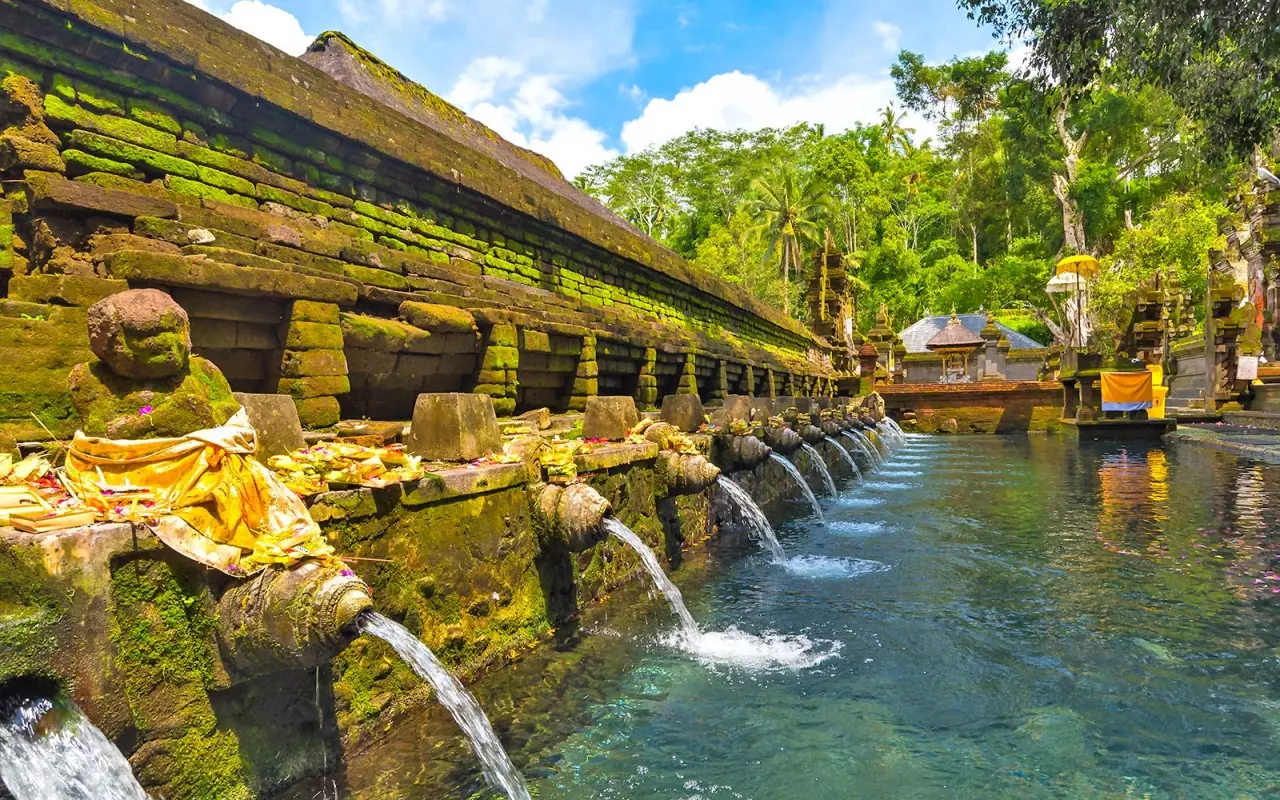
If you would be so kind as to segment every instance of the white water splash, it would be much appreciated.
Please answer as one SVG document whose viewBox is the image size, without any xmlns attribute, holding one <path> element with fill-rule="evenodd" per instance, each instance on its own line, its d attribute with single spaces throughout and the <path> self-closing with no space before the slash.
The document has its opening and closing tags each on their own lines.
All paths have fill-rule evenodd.
<svg viewBox="0 0 1280 800">
<path fill-rule="evenodd" d="M 853 558 L 841 558 L 812 555 L 792 557 L 785 564 L 787 570 L 797 576 L 809 578 L 850 578 L 872 573 L 889 571 L 891 567 L 879 561 Z"/>
<path fill-rule="evenodd" d="M 64 698 L 51 698 L 32 694 L 12 697 L 0 711 L 0 779 L 17 800 L 147 800 L 147 796 L 132 774 L 128 761 L 73 703 Z"/>
<path fill-rule="evenodd" d="M 425 645 L 399 624 L 375 612 L 365 612 L 360 619 L 361 631 L 385 640 L 419 676 L 430 683 L 436 695 L 466 734 L 473 750 L 481 762 L 484 774 L 491 785 L 502 790 L 512 800 L 532 800 L 523 778 L 513 765 L 476 700 Z"/>
<path fill-rule="evenodd" d="M 918 488 L 920 484 L 907 482 L 893 481 L 869 481 L 862 484 L 862 487 L 869 490 L 884 491 L 904 490 L 907 489 Z"/>
<path fill-rule="evenodd" d="M 707 667 L 727 666 L 753 672 L 770 671 L 797 671 L 812 668 L 838 655 L 843 646 L 840 642 L 820 639 L 815 640 L 803 635 L 794 636 L 768 632 L 758 635 L 747 633 L 734 628 L 719 632 L 705 632 L 696 638 L 690 638 L 676 632 L 665 637 L 664 643 L 688 654 Z"/>
<path fill-rule="evenodd" d="M 888 529 L 884 522 L 859 522 L 838 520 L 828 523 L 828 528 L 833 534 L 852 536 L 869 536 L 883 533 Z"/>
<path fill-rule="evenodd" d="M 882 469 L 876 473 L 882 477 L 890 477 L 894 478 L 907 477 L 919 477 L 924 474 L 922 471 L 906 469 Z"/>
</svg>

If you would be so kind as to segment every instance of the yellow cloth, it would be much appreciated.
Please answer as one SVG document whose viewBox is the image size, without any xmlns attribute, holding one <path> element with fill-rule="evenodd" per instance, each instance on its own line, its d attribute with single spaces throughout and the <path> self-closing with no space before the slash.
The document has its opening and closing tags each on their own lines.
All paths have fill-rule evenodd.
<svg viewBox="0 0 1280 800">
<path fill-rule="evenodd" d="M 1149 407 L 1153 400 L 1153 388 L 1152 373 L 1146 370 L 1141 371 L 1101 372 L 1102 394 L 1102 401 L 1104 409 L 1110 404 L 1138 404 L 1145 403 Z"/>
<path fill-rule="evenodd" d="M 157 536 L 169 546 L 198 562 L 232 575 L 245 576 L 273 563 L 290 565 L 307 557 L 330 557 L 333 552 L 299 497 L 285 486 L 268 468 L 251 457 L 256 450 L 256 434 L 243 408 L 223 426 L 194 432 L 184 437 L 147 440 L 112 440 L 76 433 L 68 453 L 65 479 L 70 492 L 105 515 L 120 517 L 138 513 L 156 520 L 152 526 Z M 136 503 L 133 488 L 147 490 Z"/>
</svg>

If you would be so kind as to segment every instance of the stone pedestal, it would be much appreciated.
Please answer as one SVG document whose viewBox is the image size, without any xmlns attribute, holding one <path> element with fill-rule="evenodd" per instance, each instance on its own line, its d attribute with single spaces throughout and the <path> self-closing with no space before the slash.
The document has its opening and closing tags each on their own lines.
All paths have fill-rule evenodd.
<svg viewBox="0 0 1280 800">
<path fill-rule="evenodd" d="M 265 459 L 271 456 L 287 454 L 306 447 L 295 402 L 288 396 L 277 394 L 253 394 L 236 392 L 233 396 L 245 410 L 257 434 L 258 458 Z"/>
<path fill-rule="evenodd" d="M 457 393 L 419 394 L 415 407 L 407 448 L 410 454 L 440 461 L 470 461 L 501 450 L 502 442 L 491 397 L 483 395 Z"/>
<path fill-rule="evenodd" d="M 628 396 L 594 396 L 586 399 L 583 427 L 583 438 L 616 441 L 624 440 L 629 433 L 640 421 L 634 400 Z"/>
</svg>

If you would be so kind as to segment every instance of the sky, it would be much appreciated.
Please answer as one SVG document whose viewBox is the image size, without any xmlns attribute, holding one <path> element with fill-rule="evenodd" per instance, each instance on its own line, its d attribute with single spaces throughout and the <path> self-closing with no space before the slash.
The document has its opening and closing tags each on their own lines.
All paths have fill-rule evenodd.
<svg viewBox="0 0 1280 800">
<path fill-rule="evenodd" d="M 949 0 L 913 0 L 893 3 L 862 0 L 271 0 L 186 0 L 289 53 L 301 54 L 320 31 L 340 30 L 385 61 L 514 142 L 547 155 L 571 178 L 592 164 L 661 144 L 695 128 L 752 128 L 821 122 L 830 133 L 874 120 L 894 96 L 889 70 L 901 48 L 919 52 L 932 63 L 1001 46 Z M 922 137 L 931 130 L 923 120 L 914 120 Z"/>
</svg>

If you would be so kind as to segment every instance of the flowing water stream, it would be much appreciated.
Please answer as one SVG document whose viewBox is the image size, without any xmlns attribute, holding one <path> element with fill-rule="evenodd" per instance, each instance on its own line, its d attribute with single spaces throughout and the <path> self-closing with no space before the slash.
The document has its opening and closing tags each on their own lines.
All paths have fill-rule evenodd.
<svg viewBox="0 0 1280 800">
<path fill-rule="evenodd" d="M 34 688 L 20 688 L 0 702 L 0 781 L 17 800 L 147 800 L 147 796 L 133 776 L 128 761 L 70 700 L 60 695 L 48 695 Z"/>
<path fill-rule="evenodd" d="M 819 452 L 810 443 L 804 442 L 801 447 L 818 471 L 823 483 L 824 489 L 827 495 L 833 497 L 839 494 L 836 487 L 835 482 L 824 460 Z"/>
<path fill-rule="evenodd" d="M 385 640 L 419 676 L 430 683 L 440 703 L 446 707 L 468 738 L 472 749 L 480 761 L 486 778 L 491 785 L 502 790 L 512 800 L 530 800 L 529 790 L 523 778 L 514 766 L 477 701 L 424 644 L 399 624 L 375 612 L 366 612 L 360 619 L 360 631 Z"/>
<path fill-rule="evenodd" d="M 691 639 L 695 639 L 701 635 L 697 624 L 685 605 L 680 591 L 665 573 L 655 553 L 629 528 L 618 520 L 611 517 L 605 521 L 605 527 L 608 533 L 626 544 L 639 556 L 642 564 L 655 586 L 665 598 L 673 611 L 682 623 L 682 634 Z"/>
<path fill-rule="evenodd" d="M 878 460 L 868 447 L 863 438 L 859 436 L 857 431 L 844 431 L 840 434 L 850 439 L 859 450 L 868 460 L 868 470 L 874 470 L 878 464 Z"/>
<path fill-rule="evenodd" d="M 851 454 L 833 437 L 828 436 L 824 438 L 844 459 L 853 473 L 857 478 L 861 479 L 861 472 Z"/>
<path fill-rule="evenodd" d="M 789 474 L 810 504 L 814 515 L 820 521 L 825 521 L 822 509 L 816 497 L 803 476 L 792 462 L 783 456 L 773 452 L 770 456 L 770 460 L 780 466 Z"/>
<path fill-rule="evenodd" d="M 722 475 L 717 478 L 717 486 L 730 502 L 750 536 L 763 543 L 770 552 L 775 562 L 780 563 L 787 561 L 785 552 L 765 514 L 745 490 L 726 476 Z"/>
</svg>

